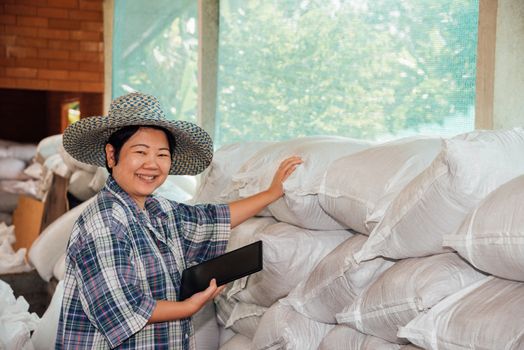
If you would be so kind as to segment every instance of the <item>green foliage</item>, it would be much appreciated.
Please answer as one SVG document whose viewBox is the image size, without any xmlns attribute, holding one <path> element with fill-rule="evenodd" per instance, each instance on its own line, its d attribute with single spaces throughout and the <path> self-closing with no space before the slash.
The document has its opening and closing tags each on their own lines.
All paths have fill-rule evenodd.
<svg viewBox="0 0 524 350">
<path fill-rule="evenodd" d="M 476 45 L 478 6 L 478 0 L 376 0 L 332 1 L 221 0 L 218 108 L 219 122 L 217 132 L 220 143 L 250 139 L 276 140 L 312 134 L 332 134 L 371 139 L 386 133 L 390 134 L 432 123 L 441 123 L 449 116 L 464 115 L 474 106 Z"/>
<path fill-rule="evenodd" d="M 197 1 L 189 0 L 173 2 L 166 0 L 151 2 L 146 2 L 142 0 L 120 0 L 115 3 L 115 17 L 122 20 L 116 23 L 114 39 L 118 45 L 113 50 L 114 59 L 113 88 L 113 96 L 119 96 L 126 93 L 127 87 L 156 96 L 163 106 L 168 118 L 192 121 L 196 121 L 197 101 L 197 55 L 198 41 L 196 29 L 197 7 Z"/>
</svg>

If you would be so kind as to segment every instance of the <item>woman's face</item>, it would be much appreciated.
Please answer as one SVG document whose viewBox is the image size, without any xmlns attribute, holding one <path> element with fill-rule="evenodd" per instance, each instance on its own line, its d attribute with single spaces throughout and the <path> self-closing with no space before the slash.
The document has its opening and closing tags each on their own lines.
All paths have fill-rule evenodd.
<svg viewBox="0 0 524 350">
<path fill-rule="evenodd" d="M 148 195 L 152 194 L 167 178 L 171 165 L 171 158 L 168 141 L 164 132 L 160 130 L 144 127 L 142 127 L 122 145 L 118 162 L 115 166 L 114 148 L 111 144 L 106 145 L 106 155 L 108 164 L 112 169 L 112 176 L 120 186 L 124 190 L 136 201 L 140 208 L 144 208 L 145 201 Z"/>
</svg>

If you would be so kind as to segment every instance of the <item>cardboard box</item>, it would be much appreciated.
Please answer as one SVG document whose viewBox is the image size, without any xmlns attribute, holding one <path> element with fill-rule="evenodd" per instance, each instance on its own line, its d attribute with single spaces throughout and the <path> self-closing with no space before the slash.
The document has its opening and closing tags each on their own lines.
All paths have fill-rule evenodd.
<svg viewBox="0 0 524 350">
<path fill-rule="evenodd" d="M 68 210 L 67 191 L 68 179 L 54 175 L 50 189 L 44 201 L 39 200 L 25 195 L 19 197 L 18 205 L 13 214 L 13 223 L 15 226 L 15 231 L 16 241 L 13 247 L 16 251 L 20 248 L 25 248 L 29 249 L 38 236 L 49 224 L 62 215 Z"/>
</svg>

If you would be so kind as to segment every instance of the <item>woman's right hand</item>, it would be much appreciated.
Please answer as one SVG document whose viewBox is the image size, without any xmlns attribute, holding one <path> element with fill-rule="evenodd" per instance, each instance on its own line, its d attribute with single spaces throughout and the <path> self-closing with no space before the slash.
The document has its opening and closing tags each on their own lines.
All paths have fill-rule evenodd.
<svg viewBox="0 0 524 350">
<path fill-rule="evenodd" d="M 194 310 L 193 314 L 197 312 L 209 301 L 213 300 L 225 287 L 225 285 L 218 287 L 215 279 L 212 279 L 208 287 L 203 291 L 194 294 L 189 298 L 185 300 L 190 306 L 191 310 Z"/>
</svg>

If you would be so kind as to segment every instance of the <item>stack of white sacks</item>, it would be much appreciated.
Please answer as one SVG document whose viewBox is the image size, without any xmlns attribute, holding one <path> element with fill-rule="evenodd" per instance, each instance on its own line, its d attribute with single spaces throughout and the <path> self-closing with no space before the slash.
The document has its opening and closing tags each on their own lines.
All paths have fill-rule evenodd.
<svg viewBox="0 0 524 350">
<path fill-rule="evenodd" d="M 518 349 L 524 346 L 522 323 L 524 319 L 524 139 L 523 129 L 501 131 L 473 132 L 450 139 L 418 137 L 378 144 L 337 137 L 309 137 L 280 142 L 254 142 L 229 145 L 217 150 L 211 165 L 202 176 L 199 188 L 192 177 L 172 177 L 158 193 L 174 200 L 193 203 L 222 203 L 245 197 L 267 188 L 280 161 L 288 156 L 299 155 L 304 161 L 284 184 L 285 196 L 232 231 L 228 251 L 261 239 L 264 243 L 264 270 L 230 284 L 215 301 L 217 326 L 212 303 L 194 317 L 198 350 L 275 349 Z M 44 280 L 62 279 L 65 248 L 73 224 L 88 200 L 58 219 L 43 232 L 30 251 L 31 260 Z M 54 342 L 62 293 L 60 283 L 52 302 L 33 338 L 35 348 L 45 348 Z"/>
<path fill-rule="evenodd" d="M 226 202 L 247 196 L 267 188 L 280 161 L 288 155 L 300 155 L 305 161 L 285 183 L 285 196 L 252 219 L 233 229 L 228 251 L 258 240 L 264 241 L 264 270 L 230 284 L 216 300 L 217 319 L 221 327 L 221 350 L 253 349 L 524 349 L 524 343 L 524 161 L 524 130 L 517 128 L 512 130 L 476 131 L 449 139 L 429 138 L 412 138 L 372 145 L 349 139 L 326 137 L 310 137 L 275 143 L 232 144 L 217 151 L 212 165 L 204 175 L 202 184 L 193 202 Z"/>
<path fill-rule="evenodd" d="M 18 197 L 20 193 L 33 193 L 34 185 L 31 180 L 31 176 L 25 173 L 24 171 L 35 155 L 36 151 L 36 145 L 30 144 L 25 144 L 4 140 L 0 140 L 0 222 L 10 225 L 12 221 L 12 214 L 18 203 Z"/>
</svg>

